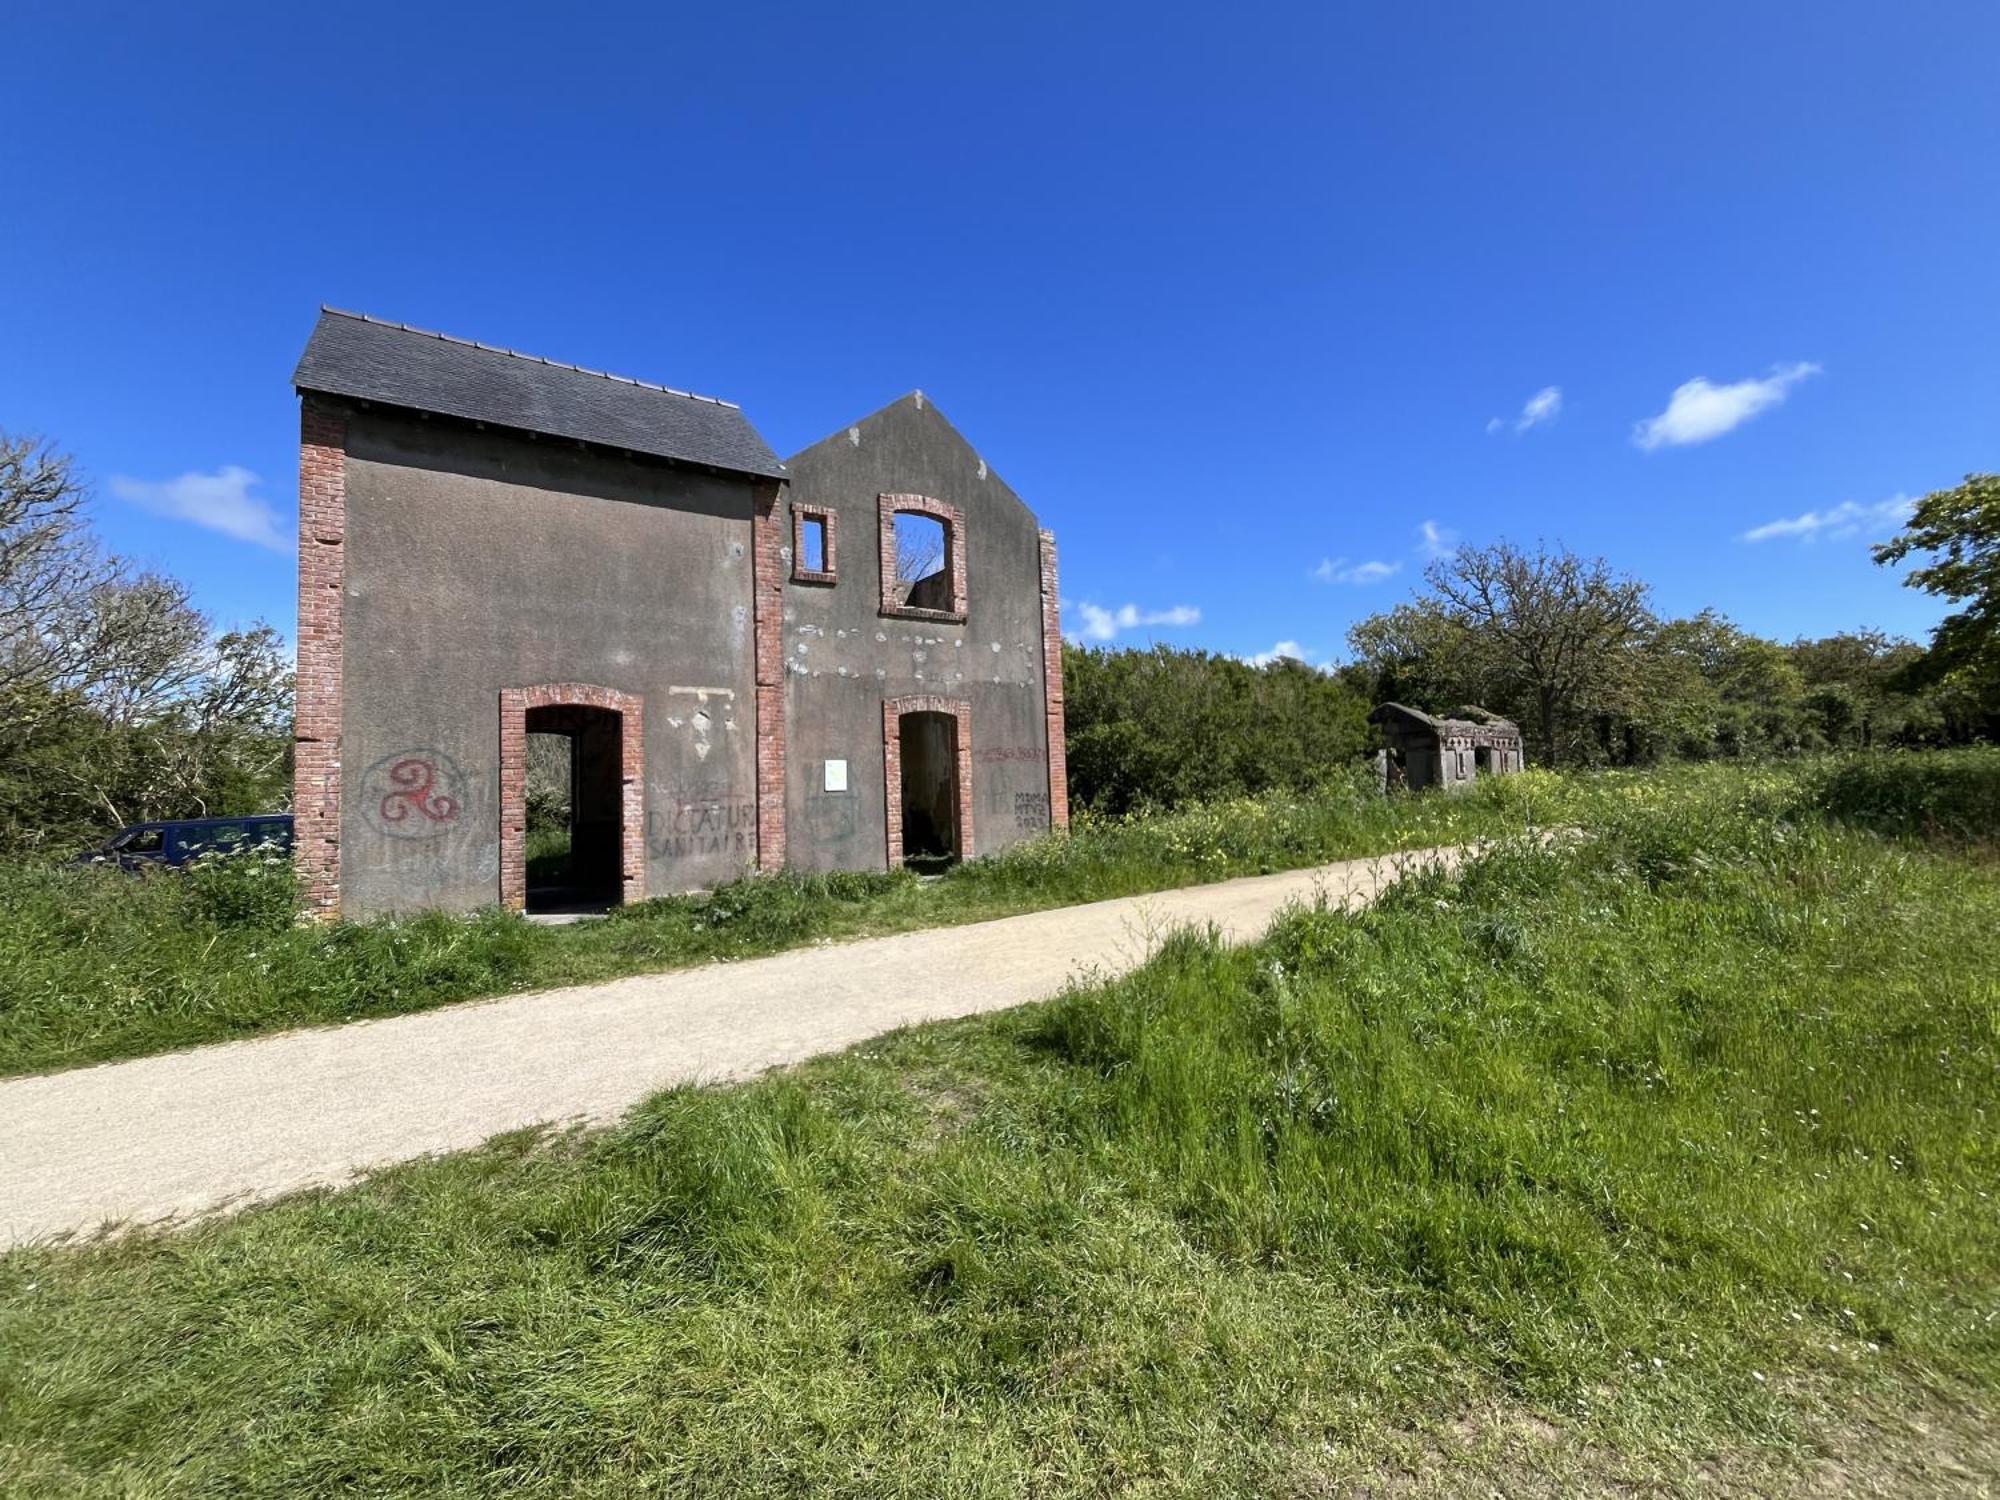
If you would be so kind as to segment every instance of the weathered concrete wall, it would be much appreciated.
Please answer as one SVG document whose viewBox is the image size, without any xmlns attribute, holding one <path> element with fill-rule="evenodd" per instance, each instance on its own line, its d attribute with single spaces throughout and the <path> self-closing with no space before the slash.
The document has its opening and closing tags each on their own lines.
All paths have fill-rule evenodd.
<svg viewBox="0 0 2000 1500">
<path fill-rule="evenodd" d="M 889 697 L 936 695 L 970 702 L 973 791 L 972 852 L 983 855 L 1048 829 L 1050 821 L 1039 538 L 1034 515 L 925 398 L 913 393 L 791 459 L 785 535 L 789 547 L 791 506 L 829 507 L 837 513 L 834 583 L 788 581 L 785 590 L 788 863 L 806 870 L 881 869 L 887 861 L 882 704 Z M 884 616 L 881 607 L 882 567 L 878 500 L 883 493 L 923 495 L 961 509 L 967 617 L 962 623 Z M 827 791 L 824 771 L 830 758 L 847 761 L 847 790 Z"/>
<path fill-rule="evenodd" d="M 754 866 L 756 842 L 750 481 L 376 410 L 353 413 L 347 437 L 341 848 L 342 911 L 350 915 L 421 907 L 472 908 L 499 900 L 499 690 L 548 683 L 588 683 L 643 698 L 647 891 L 650 895 L 724 882 Z"/>
</svg>

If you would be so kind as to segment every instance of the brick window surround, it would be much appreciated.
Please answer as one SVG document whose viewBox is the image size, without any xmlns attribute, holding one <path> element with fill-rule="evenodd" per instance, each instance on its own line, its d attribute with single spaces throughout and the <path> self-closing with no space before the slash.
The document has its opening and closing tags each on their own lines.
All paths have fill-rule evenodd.
<svg viewBox="0 0 2000 1500">
<path fill-rule="evenodd" d="M 621 899 L 628 904 L 645 898 L 643 699 L 639 696 L 592 684 L 559 683 L 501 690 L 500 696 L 500 901 L 507 910 L 522 911 L 526 905 L 526 762 L 528 710 L 558 706 L 591 707 L 613 711 L 621 715 Z"/>
<path fill-rule="evenodd" d="M 886 851 L 889 870 L 899 869 L 903 860 L 900 718 L 907 713 L 928 712 L 947 714 L 956 718 L 956 777 L 958 810 L 958 856 L 962 862 L 974 856 L 972 732 L 969 700 L 919 695 L 887 699 L 883 703 Z"/>
<path fill-rule="evenodd" d="M 831 586 L 837 579 L 837 512 L 830 507 L 795 503 L 792 507 L 792 582 Z M 823 542 L 822 557 L 823 568 L 815 569 L 806 566 L 804 540 L 807 524 L 816 521 L 821 525 Z"/>
<path fill-rule="evenodd" d="M 965 542 L 962 510 L 958 506 L 923 495 L 884 493 L 879 495 L 879 523 L 881 586 L 880 614 L 887 616 L 965 623 L 967 607 Z M 895 519 L 897 513 L 926 515 L 938 520 L 945 530 L 945 564 L 951 578 L 952 604 L 950 609 L 911 608 L 897 597 Z"/>
</svg>

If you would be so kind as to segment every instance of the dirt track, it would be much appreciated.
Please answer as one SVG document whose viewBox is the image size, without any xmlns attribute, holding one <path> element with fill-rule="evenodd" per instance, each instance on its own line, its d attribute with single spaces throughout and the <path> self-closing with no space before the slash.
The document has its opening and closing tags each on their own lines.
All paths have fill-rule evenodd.
<svg viewBox="0 0 2000 1500">
<path fill-rule="evenodd" d="M 1329 902 L 1359 906 L 1405 869 L 1459 863 L 1462 849 L 1391 856 L 695 968 L 459 1005 L 414 1015 L 287 1033 L 0 1084 L 0 1247 L 115 1222 L 141 1223 L 201 1214 L 312 1186 L 345 1184 L 357 1173 L 420 1155 L 470 1148 L 497 1133 L 549 1121 L 608 1122 L 653 1091 L 680 1081 L 735 1079 L 849 1045 L 907 1023 L 992 1011 L 1051 995 L 1079 971 L 1122 972 L 1141 960 L 1164 929 L 1211 922 L 1236 941 L 1257 935 L 1284 904 L 1324 892 Z"/>
</svg>

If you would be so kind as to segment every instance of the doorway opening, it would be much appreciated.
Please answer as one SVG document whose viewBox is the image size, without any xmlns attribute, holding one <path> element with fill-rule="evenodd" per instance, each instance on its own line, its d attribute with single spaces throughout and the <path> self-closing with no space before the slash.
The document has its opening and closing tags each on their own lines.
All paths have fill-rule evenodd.
<svg viewBox="0 0 2000 1500">
<path fill-rule="evenodd" d="M 901 713 L 897 724 L 900 759 L 900 808 L 903 865 L 924 873 L 936 873 L 963 857 L 959 823 L 959 769 L 958 720 L 953 714 L 931 710 Z"/>
<path fill-rule="evenodd" d="M 1495 761 L 1494 750 L 1487 746 L 1477 746 L 1474 751 L 1474 770 L 1476 776 L 1485 776 L 1493 774 L 1495 769 Z"/>
<path fill-rule="evenodd" d="M 526 910 L 532 914 L 600 911 L 618 905 L 623 894 L 623 716 L 615 710 L 582 704 L 559 704 L 526 709 L 527 769 Z"/>
</svg>

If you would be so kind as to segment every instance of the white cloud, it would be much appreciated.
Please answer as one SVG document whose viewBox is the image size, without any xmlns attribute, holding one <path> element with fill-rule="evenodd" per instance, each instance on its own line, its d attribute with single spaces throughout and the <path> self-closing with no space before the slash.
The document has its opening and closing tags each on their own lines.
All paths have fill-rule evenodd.
<svg viewBox="0 0 2000 1500">
<path fill-rule="evenodd" d="M 1263 667 L 1281 659 L 1295 660 L 1303 663 L 1308 660 L 1308 655 L 1298 642 L 1293 640 L 1282 640 L 1275 643 L 1269 650 L 1244 656 L 1240 659 L 1254 667 Z"/>
<path fill-rule="evenodd" d="M 1753 543 L 1776 539 L 1795 538 L 1808 543 L 1820 539 L 1843 540 L 1868 532 L 1872 541 L 1884 539 L 1902 526 L 1914 510 L 1914 501 L 1900 495 L 1889 500 L 1865 504 L 1846 500 L 1824 511 L 1808 511 L 1797 516 L 1770 521 L 1743 533 L 1742 540 Z"/>
<path fill-rule="evenodd" d="M 1351 564 L 1344 558 L 1324 558 L 1313 571 L 1313 576 L 1322 582 L 1364 585 L 1381 581 L 1400 571 L 1401 563 L 1372 560 Z"/>
<path fill-rule="evenodd" d="M 1417 550 L 1425 556 L 1436 559 L 1454 556 L 1457 549 L 1458 535 L 1456 531 L 1439 526 L 1435 521 L 1426 519 L 1418 528 L 1419 541 Z"/>
<path fill-rule="evenodd" d="M 1725 434 L 1766 409 L 1782 403 L 1793 386 L 1820 371 L 1818 364 L 1798 362 L 1774 367 L 1768 376 L 1719 386 L 1699 376 L 1682 384 L 1672 393 L 1665 412 L 1636 424 L 1632 441 L 1643 450 L 1703 443 Z"/>
<path fill-rule="evenodd" d="M 1194 606 L 1178 605 L 1158 610 L 1143 610 L 1129 603 L 1112 610 L 1085 601 L 1076 603 L 1072 608 L 1081 621 L 1065 633 L 1071 641 L 1109 642 L 1122 631 L 1145 627 L 1168 626 L 1188 626 L 1200 623 L 1200 610 Z"/>
<path fill-rule="evenodd" d="M 1519 416 L 1511 421 L 1498 417 L 1489 420 L 1485 430 L 1490 435 L 1496 435 L 1511 427 L 1514 432 L 1523 433 L 1535 427 L 1554 421 L 1562 410 L 1563 398 L 1560 386 L 1551 385 L 1541 389 L 1526 401 Z"/>
<path fill-rule="evenodd" d="M 295 541 L 270 504 L 249 492 L 259 482 L 257 476 L 240 466 L 228 465 L 212 474 L 192 472 L 164 481 L 144 481 L 117 475 L 110 480 L 110 491 L 119 499 L 156 514 L 196 524 L 231 537 L 280 552 L 292 552 Z"/>
</svg>

